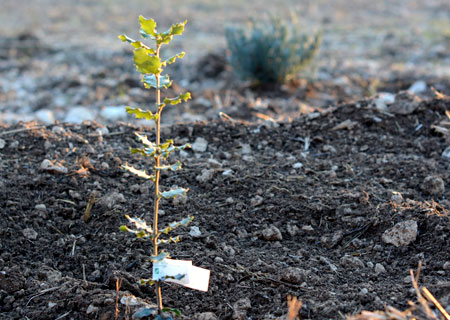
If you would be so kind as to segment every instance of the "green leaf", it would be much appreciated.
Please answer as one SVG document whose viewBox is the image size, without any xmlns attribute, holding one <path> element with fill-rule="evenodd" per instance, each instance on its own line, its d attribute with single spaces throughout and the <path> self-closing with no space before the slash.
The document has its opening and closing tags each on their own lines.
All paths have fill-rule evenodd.
<svg viewBox="0 0 450 320">
<path fill-rule="evenodd" d="M 173 38 L 174 35 L 181 35 L 184 30 L 184 27 L 187 22 L 187 19 L 183 22 L 172 25 L 170 29 L 160 34 L 160 38 L 156 40 L 158 44 L 166 44 L 170 42 Z"/>
<path fill-rule="evenodd" d="M 169 253 L 164 251 L 163 251 L 156 256 L 151 256 L 150 260 L 153 262 L 159 262 L 165 259 L 170 257 Z"/>
<path fill-rule="evenodd" d="M 186 102 L 187 100 L 191 99 L 191 95 L 190 92 L 186 92 L 186 93 L 178 95 L 177 97 L 171 98 L 165 98 L 164 101 L 164 105 L 175 105 L 181 103 L 182 101 Z"/>
<path fill-rule="evenodd" d="M 127 106 L 126 109 L 126 111 L 130 114 L 134 114 L 137 119 L 156 120 L 157 120 L 159 116 L 158 113 L 153 114 L 150 110 L 143 110 L 139 108 L 135 108 Z"/>
<path fill-rule="evenodd" d="M 160 231 L 160 233 L 167 234 L 174 229 L 179 227 L 182 226 L 186 226 L 191 222 L 193 221 L 194 217 L 192 216 L 188 216 L 180 221 L 176 221 L 171 223 L 165 228 Z"/>
<path fill-rule="evenodd" d="M 119 228 L 119 231 L 125 232 L 129 232 L 129 230 L 127 226 L 123 225 L 122 224 Z"/>
<path fill-rule="evenodd" d="M 163 143 L 158 146 L 161 150 L 166 150 L 172 146 L 174 141 L 172 140 L 174 139 L 169 139 L 167 140 Z"/>
<path fill-rule="evenodd" d="M 173 312 L 175 315 L 180 316 L 181 316 L 181 311 L 179 309 L 173 308 L 164 307 L 162 310 L 164 312 Z"/>
<path fill-rule="evenodd" d="M 157 74 L 162 71 L 160 58 L 156 56 L 151 54 L 150 50 L 143 48 L 139 48 L 134 51 L 134 60 L 136 67 L 138 71 L 144 74 Z"/>
<path fill-rule="evenodd" d="M 141 279 L 137 282 L 141 285 L 146 285 L 146 284 L 150 285 L 154 285 L 155 283 L 155 281 L 151 279 Z"/>
<path fill-rule="evenodd" d="M 154 54 L 156 53 L 155 50 L 147 46 L 143 43 L 140 41 L 135 40 L 125 35 L 119 35 L 118 38 L 124 42 L 128 42 L 129 43 L 135 48 L 143 48 L 147 49 L 150 54 Z"/>
<path fill-rule="evenodd" d="M 155 149 L 152 150 L 154 151 L 148 150 L 151 148 L 130 148 L 131 153 L 134 154 L 140 154 L 145 157 L 148 156 L 153 156 L 155 151 Z"/>
<path fill-rule="evenodd" d="M 171 198 L 175 198 L 177 196 L 181 195 L 186 194 L 189 189 L 182 188 L 178 188 L 176 189 L 172 189 L 168 191 L 162 192 L 160 192 L 160 196 L 167 199 Z"/>
<path fill-rule="evenodd" d="M 156 148 L 156 144 L 148 140 L 147 136 L 139 134 L 138 132 L 135 132 L 135 134 L 138 138 L 143 144 L 148 146 L 152 148 Z"/>
<path fill-rule="evenodd" d="M 177 161 L 177 162 L 171 165 L 160 166 L 158 167 L 155 166 L 154 168 L 157 170 L 162 170 L 175 171 L 181 169 L 182 165 L 183 164 L 179 161 Z"/>
<path fill-rule="evenodd" d="M 153 233 L 152 227 L 147 225 L 145 221 L 139 218 L 131 217 L 128 215 L 124 216 L 132 223 L 134 224 L 139 231 L 142 230 L 144 230 L 149 233 Z M 130 232 L 135 232 L 133 233 L 137 232 L 129 229 Z"/>
<path fill-rule="evenodd" d="M 174 56 L 173 56 L 162 62 L 162 65 L 165 66 L 168 64 L 171 64 L 175 62 L 178 57 L 180 59 L 184 57 L 185 53 L 186 52 L 182 52 L 178 54 Z"/>
<path fill-rule="evenodd" d="M 155 21 L 152 19 L 145 19 L 141 14 L 139 17 L 139 20 L 141 28 L 141 35 L 145 38 L 149 38 L 150 36 L 155 37 L 157 36 L 156 29 L 157 25 Z"/>
<path fill-rule="evenodd" d="M 154 182 L 155 180 L 155 176 L 153 175 L 148 175 L 145 170 L 139 170 L 126 164 L 121 166 L 123 167 L 122 168 L 142 178 L 147 179 L 148 179 Z"/>
<path fill-rule="evenodd" d="M 179 242 L 180 241 L 180 237 L 178 236 L 176 237 L 171 237 L 168 239 L 158 239 L 157 242 L 158 245 L 162 244 L 175 243 Z"/>
<path fill-rule="evenodd" d="M 171 145 L 162 152 L 161 153 L 161 157 L 162 155 L 163 159 L 167 159 L 170 154 L 171 153 L 175 151 L 183 150 L 187 148 L 189 148 L 192 146 L 189 144 L 185 144 L 181 146 L 175 146 Z"/>
<path fill-rule="evenodd" d="M 156 315 L 158 311 L 158 309 L 156 308 L 144 308 L 146 307 L 138 309 L 133 315 L 132 318 L 134 319 L 138 319 L 151 316 L 152 315 Z"/>
<path fill-rule="evenodd" d="M 142 81 L 143 81 L 146 88 L 150 88 L 150 87 L 158 89 L 157 85 L 156 76 L 152 74 L 150 75 L 146 75 L 144 76 Z M 173 81 L 171 81 L 168 75 L 164 75 L 166 76 L 160 76 L 160 87 L 158 88 L 169 88 L 172 84 Z"/>
</svg>

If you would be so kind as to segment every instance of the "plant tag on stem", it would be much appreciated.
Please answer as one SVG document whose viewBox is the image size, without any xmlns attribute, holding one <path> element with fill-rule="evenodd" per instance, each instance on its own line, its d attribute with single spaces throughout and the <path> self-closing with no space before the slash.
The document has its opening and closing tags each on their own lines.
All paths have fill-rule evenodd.
<svg viewBox="0 0 450 320">
<path fill-rule="evenodd" d="M 210 274 L 210 270 L 198 267 L 192 265 L 192 261 L 168 259 L 164 259 L 163 261 L 153 263 L 153 275 L 152 279 L 156 281 L 161 280 L 178 284 L 189 288 L 206 292 L 208 291 Z"/>
</svg>

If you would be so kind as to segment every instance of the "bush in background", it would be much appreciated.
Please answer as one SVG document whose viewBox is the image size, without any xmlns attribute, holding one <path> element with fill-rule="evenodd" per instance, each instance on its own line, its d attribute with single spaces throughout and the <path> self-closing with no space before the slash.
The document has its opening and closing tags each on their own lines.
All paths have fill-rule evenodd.
<svg viewBox="0 0 450 320">
<path fill-rule="evenodd" d="M 311 61 L 320 46 L 322 33 L 318 32 L 312 36 L 301 33 L 299 24 L 295 22 L 287 22 L 273 18 L 267 23 L 251 21 L 249 30 L 237 27 L 230 27 L 226 29 L 226 37 L 229 49 L 231 53 L 230 58 L 230 62 L 234 70 L 242 80 L 249 80 L 257 84 L 279 83 L 283 83 L 294 77 L 303 68 Z"/>
</svg>

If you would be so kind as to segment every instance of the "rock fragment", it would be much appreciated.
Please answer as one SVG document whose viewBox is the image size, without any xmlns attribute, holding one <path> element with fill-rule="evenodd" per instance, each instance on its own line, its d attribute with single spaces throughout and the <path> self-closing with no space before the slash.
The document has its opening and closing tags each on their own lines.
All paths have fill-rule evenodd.
<svg viewBox="0 0 450 320">
<path fill-rule="evenodd" d="M 385 273 L 386 271 L 385 267 L 381 264 L 380 263 L 376 263 L 374 270 L 377 275 L 381 273 Z"/>
<path fill-rule="evenodd" d="M 40 167 L 42 170 L 47 171 L 53 172 L 55 173 L 66 174 L 68 173 L 68 169 L 61 165 L 62 164 L 54 163 L 48 159 L 44 159 L 41 164 Z"/>
<path fill-rule="evenodd" d="M 418 227 L 416 221 L 412 220 L 406 220 L 396 224 L 391 228 L 385 231 L 382 236 L 382 241 L 388 244 L 392 244 L 398 247 L 402 246 L 406 246 L 416 240 Z"/>
<path fill-rule="evenodd" d="M 296 284 L 302 284 L 307 278 L 307 271 L 304 270 L 296 267 L 289 267 L 283 271 L 281 277 L 284 281 Z"/>
<path fill-rule="evenodd" d="M 25 237 L 30 240 L 36 240 L 38 236 L 38 234 L 34 229 L 30 228 L 27 228 L 22 231 L 22 232 L 24 236 Z"/>
<path fill-rule="evenodd" d="M 201 174 L 195 177 L 198 182 L 205 183 L 209 181 L 213 178 L 215 171 L 214 169 L 202 169 Z"/>
<path fill-rule="evenodd" d="M 424 180 L 421 187 L 424 193 L 433 196 L 441 196 L 445 191 L 445 186 L 444 182 L 442 178 L 438 176 L 427 176 Z"/>
<path fill-rule="evenodd" d="M 203 138 L 202 137 L 198 137 L 192 145 L 192 150 L 196 152 L 202 153 L 206 151 L 208 146 L 208 142 Z"/>
<path fill-rule="evenodd" d="M 348 268 L 354 267 L 359 268 L 364 268 L 365 266 L 364 262 L 360 259 L 357 257 L 346 255 L 342 257 L 340 261 L 343 267 Z"/>
<path fill-rule="evenodd" d="M 202 312 L 204 313 L 199 313 L 194 315 L 194 320 L 218 320 L 217 316 L 212 312 Z"/>
<path fill-rule="evenodd" d="M 202 234 L 200 230 L 199 227 L 195 226 L 193 226 L 190 228 L 189 235 L 192 236 L 194 238 L 199 238 L 203 235 Z"/>
<path fill-rule="evenodd" d="M 262 235 L 261 233 L 263 239 L 269 241 L 280 241 L 283 239 L 280 231 L 276 226 L 272 225 L 270 225 L 270 226 L 262 231 Z"/>
</svg>

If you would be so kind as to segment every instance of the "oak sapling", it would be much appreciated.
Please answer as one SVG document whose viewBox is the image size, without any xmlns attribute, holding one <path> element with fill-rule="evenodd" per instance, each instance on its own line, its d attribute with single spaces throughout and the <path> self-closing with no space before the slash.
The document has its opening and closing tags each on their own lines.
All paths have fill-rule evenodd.
<svg viewBox="0 0 450 320">
<path fill-rule="evenodd" d="M 135 229 L 131 229 L 124 225 L 119 229 L 133 233 L 139 238 L 150 239 L 153 247 L 151 258 L 152 263 L 159 262 L 171 256 L 165 251 L 159 251 L 159 245 L 178 242 L 180 237 L 169 237 L 162 240 L 162 236 L 167 234 L 175 228 L 186 225 L 194 219 L 190 215 L 180 221 L 174 222 L 163 228 L 158 228 L 158 215 L 160 200 L 173 198 L 177 196 L 186 194 L 189 189 L 177 188 L 161 192 L 160 179 L 161 171 L 175 171 L 180 169 L 182 165 L 180 161 L 170 164 L 164 164 L 171 153 L 189 147 L 189 145 L 175 146 L 171 138 L 161 143 L 160 126 L 162 110 L 167 106 L 176 105 L 191 98 L 189 91 L 172 98 L 161 98 L 161 89 L 166 89 L 170 87 L 172 82 L 167 74 L 163 75 L 164 68 L 168 65 L 183 57 L 185 53 L 181 53 L 164 60 L 160 55 L 162 45 L 169 43 L 175 35 L 181 35 L 187 21 L 172 25 L 167 31 L 158 33 L 156 29 L 157 25 L 153 19 L 146 19 L 140 15 L 140 33 L 143 38 L 153 40 L 154 46 L 148 46 L 142 42 L 132 39 L 125 35 L 120 35 L 118 39 L 131 44 L 134 48 L 134 61 L 136 68 L 142 75 L 142 81 L 146 89 L 155 89 L 157 93 L 153 111 L 130 107 L 126 107 L 127 112 L 139 119 L 145 119 L 154 121 L 156 128 L 156 134 L 155 141 L 151 141 L 144 135 L 135 132 L 138 139 L 142 144 L 143 148 L 131 148 L 132 154 L 140 154 L 145 157 L 154 158 L 154 165 L 151 169 L 151 173 L 137 169 L 127 164 L 123 166 L 124 169 L 144 179 L 152 181 L 154 186 L 153 203 L 153 218 L 152 225 L 147 224 L 144 219 L 126 216 L 129 221 L 134 225 Z M 171 311 L 178 315 L 179 311 L 175 309 L 163 308 L 161 290 L 162 281 L 170 277 L 167 277 L 161 280 L 155 281 L 151 279 L 141 279 L 139 283 L 154 285 L 157 302 L 157 309 L 144 309 L 133 317 L 145 317 L 153 315 L 155 319 L 171 319 L 171 316 L 164 317 L 162 312 Z M 179 280 L 183 276 L 170 278 Z"/>
</svg>

